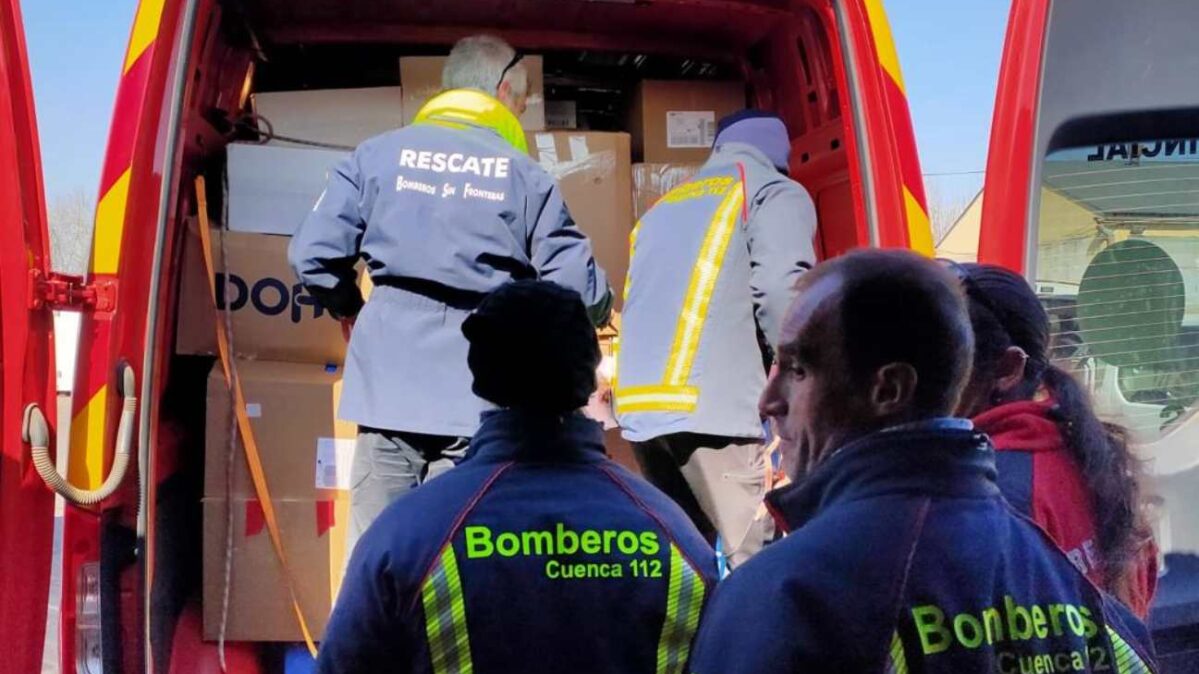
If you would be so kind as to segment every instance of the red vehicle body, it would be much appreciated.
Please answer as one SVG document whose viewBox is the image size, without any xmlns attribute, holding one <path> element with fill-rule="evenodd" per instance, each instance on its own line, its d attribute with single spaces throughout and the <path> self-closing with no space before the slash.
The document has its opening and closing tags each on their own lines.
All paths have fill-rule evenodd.
<svg viewBox="0 0 1199 674">
<path fill-rule="evenodd" d="M 254 64 L 273 49 L 404 45 L 443 49 L 460 36 L 483 30 L 501 35 L 521 49 L 657 54 L 722 62 L 745 77 L 754 105 L 781 113 L 793 134 L 793 174 L 814 195 L 820 219 L 819 250 L 826 257 L 865 244 L 933 251 L 920 171 L 897 57 L 880 0 L 646 0 L 633 4 L 576 0 L 492 0 L 401 3 L 360 0 L 332 3 L 291 0 L 141 0 L 123 64 L 99 192 L 90 270 L 85 279 L 54 275 L 50 266 L 33 105 L 17 0 L 0 0 L 0 78 L 0 185 L 6 197 L 0 203 L 0 281 L 3 463 L 0 467 L 0 635 L 13 647 L 0 662 L 0 672 L 28 672 L 39 666 L 51 562 L 53 496 L 33 469 L 22 433 L 23 409 L 36 402 L 55 426 L 50 308 L 84 312 L 72 420 L 68 479 L 81 488 L 97 488 L 110 471 L 121 401 L 118 367 L 132 366 L 140 406 L 133 443 L 136 458 L 120 489 L 96 507 L 66 507 L 62 566 L 61 671 L 201 671 L 212 662 L 179 577 L 199 533 L 179 521 L 181 485 L 193 478 L 202 446 L 194 440 L 203 424 L 203 376 L 180 365 L 172 350 L 183 218 L 195 209 L 192 178 L 229 139 L 219 120 L 239 114 L 255 84 Z"/>
<path fill-rule="evenodd" d="M 1199 165 L 1195 158 L 1199 133 L 1199 91 L 1191 84 L 1199 59 L 1191 34 L 1199 23 L 1199 4 L 1186 0 L 1129 3 L 1118 0 L 1016 0 L 1012 5 L 997 90 L 979 231 L 978 260 L 1020 271 L 1035 285 L 1051 316 L 1056 357 L 1089 388 L 1099 416 L 1128 428 L 1147 475 L 1143 489 L 1153 502 L 1147 513 L 1163 556 L 1156 601 L 1149 618 L 1163 671 L 1195 671 L 1199 644 L 1199 436 L 1196 339 L 1199 334 Z"/>
</svg>

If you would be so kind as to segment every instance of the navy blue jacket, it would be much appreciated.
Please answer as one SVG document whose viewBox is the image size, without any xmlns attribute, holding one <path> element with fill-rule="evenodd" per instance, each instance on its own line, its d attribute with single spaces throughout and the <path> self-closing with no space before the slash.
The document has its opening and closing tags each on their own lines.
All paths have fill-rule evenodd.
<svg viewBox="0 0 1199 674">
<path fill-rule="evenodd" d="M 1145 628 L 1126 610 L 1097 590 L 1031 521 L 1016 513 L 1002 498 L 995 483 L 994 452 L 985 436 L 972 430 L 923 428 L 879 432 L 845 446 L 803 481 L 768 496 L 775 513 L 794 532 L 740 567 L 716 592 L 698 636 L 690 670 L 696 674 L 816 672 L 1019 672 L 1109 671 L 1113 674 L 1151 671 L 1151 649 Z"/>
<path fill-rule="evenodd" d="M 604 457 L 600 425 L 579 415 L 560 420 L 533 419 L 511 411 L 487 413 L 463 464 L 403 497 L 384 512 L 358 543 L 319 654 L 320 672 L 491 673 L 584 672 L 626 674 L 682 671 L 715 573 L 715 555 L 679 507 L 665 495 Z"/>
</svg>

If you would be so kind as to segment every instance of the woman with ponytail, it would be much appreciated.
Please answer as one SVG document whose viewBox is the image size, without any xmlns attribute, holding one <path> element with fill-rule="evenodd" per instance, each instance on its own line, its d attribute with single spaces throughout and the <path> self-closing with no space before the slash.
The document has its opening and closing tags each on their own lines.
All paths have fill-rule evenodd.
<svg viewBox="0 0 1199 674">
<path fill-rule="evenodd" d="M 1093 582 L 1121 600 L 1144 619 L 1156 588 L 1156 548 L 1143 514 L 1139 462 L 1130 450 L 1126 430 L 1097 419 L 1087 393 L 1070 374 L 1050 363 L 1049 317 L 1024 277 L 997 266 L 950 263 L 962 281 L 976 335 L 974 370 L 959 407 L 959 415 L 971 417 L 977 429 L 988 434 L 996 447 L 999 486 L 1009 501 L 1041 526 Z"/>
</svg>

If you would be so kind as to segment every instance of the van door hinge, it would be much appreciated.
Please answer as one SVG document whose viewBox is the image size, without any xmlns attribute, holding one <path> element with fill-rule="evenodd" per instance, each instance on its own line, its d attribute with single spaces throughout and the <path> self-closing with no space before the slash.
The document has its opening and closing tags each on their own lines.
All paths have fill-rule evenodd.
<svg viewBox="0 0 1199 674">
<path fill-rule="evenodd" d="M 115 310 L 117 285 L 115 280 L 98 280 L 86 284 L 83 277 L 52 272 L 45 273 L 37 269 L 30 269 L 30 309 L 48 308 L 54 310 L 92 311 L 102 313 L 109 313 Z"/>
</svg>

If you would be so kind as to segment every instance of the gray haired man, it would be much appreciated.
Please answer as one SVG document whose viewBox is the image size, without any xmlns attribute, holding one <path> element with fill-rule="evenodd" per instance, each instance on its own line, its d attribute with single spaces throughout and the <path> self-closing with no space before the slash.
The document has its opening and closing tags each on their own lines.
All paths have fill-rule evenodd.
<svg viewBox="0 0 1199 674">
<path fill-rule="evenodd" d="M 525 106 L 529 80 L 518 52 L 497 37 L 475 36 L 457 42 L 442 71 L 444 91 L 427 102 L 410 126 L 369 139 L 330 171 L 327 187 L 292 240 L 289 257 L 295 272 L 317 301 L 352 329 L 339 416 L 359 424 L 359 439 L 352 472 L 350 546 L 389 503 L 430 476 L 455 464 L 489 405 L 472 393 L 462 323 L 484 296 L 510 280 L 538 278 L 555 282 L 581 294 L 597 326 L 607 321 L 613 298 L 605 275 L 595 262 L 588 238 L 575 226 L 554 179 L 528 157 L 525 136 L 517 117 Z M 356 283 L 355 263 L 364 259 L 375 288 L 365 305 Z"/>
</svg>

